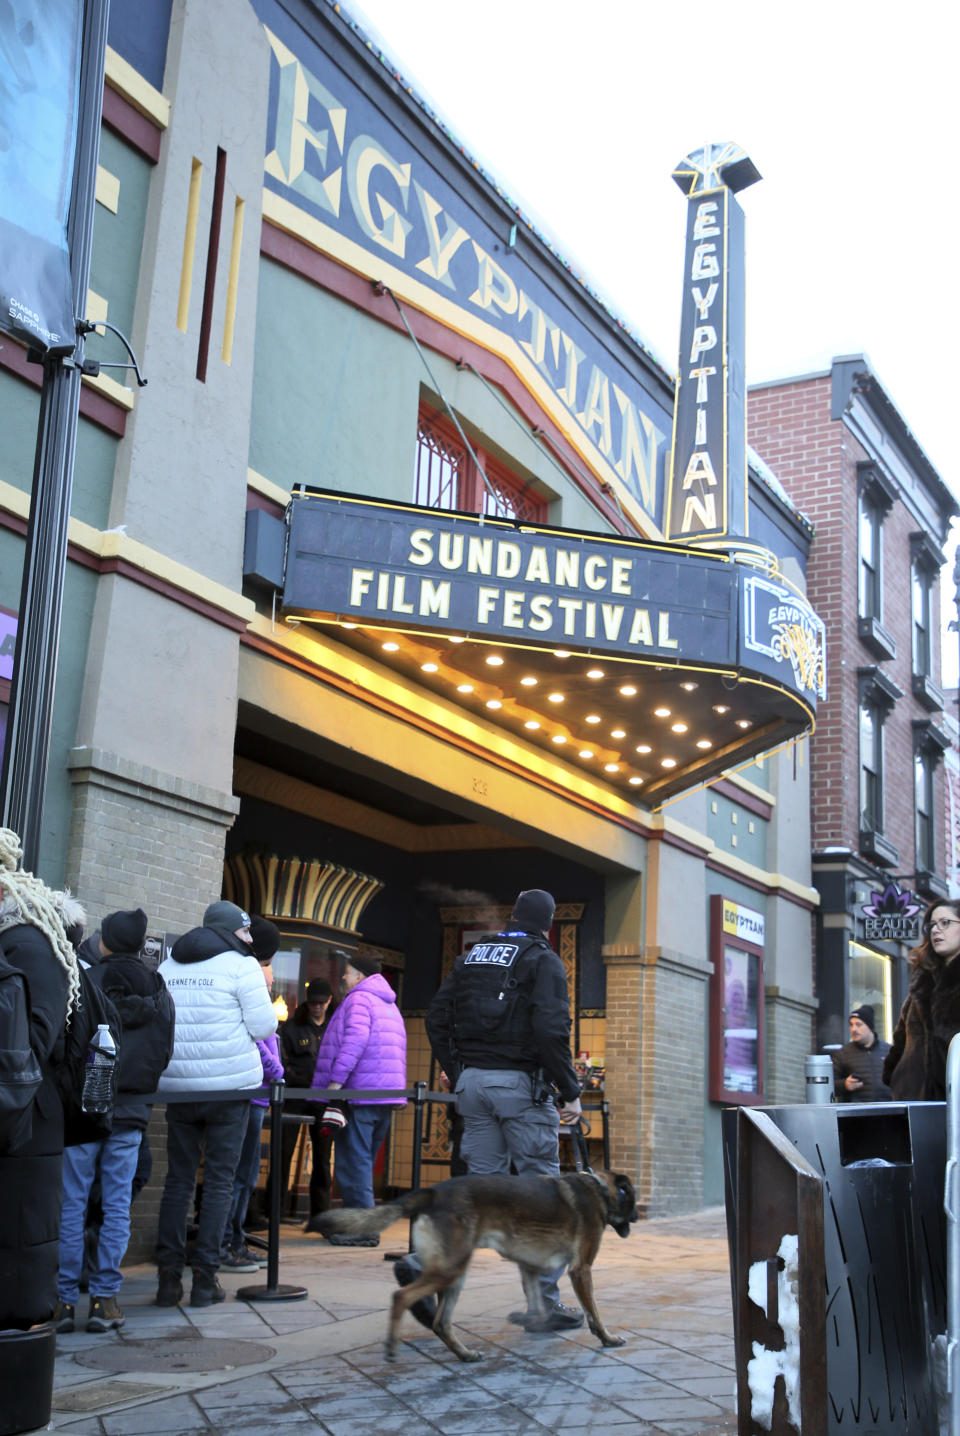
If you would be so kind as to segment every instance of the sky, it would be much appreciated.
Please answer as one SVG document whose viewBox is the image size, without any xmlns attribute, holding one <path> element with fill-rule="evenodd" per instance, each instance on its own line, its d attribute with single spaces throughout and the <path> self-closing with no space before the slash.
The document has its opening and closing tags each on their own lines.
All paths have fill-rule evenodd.
<svg viewBox="0 0 960 1436">
<path fill-rule="evenodd" d="M 733 140 L 746 150 L 764 179 L 738 196 L 746 217 L 747 273 L 746 364 L 748 383 L 827 369 L 833 356 L 862 353 L 942 478 L 960 499 L 960 465 L 952 436 L 957 408 L 951 377 L 960 310 L 952 302 L 958 245 L 956 58 L 960 36 L 960 8 L 932 0 L 835 0 L 789 5 L 780 0 L 591 0 L 345 0 L 344 7 L 361 25 L 365 15 L 396 59 L 401 73 L 435 104 L 465 147 L 503 181 L 506 193 L 554 236 L 558 248 L 673 374 L 677 364 L 686 201 L 670 176 L 680 160 L 706 142 Z M 956 684 L 956 641 L 945 645 L 944 681 Z M 953 616 L 953 536 L 942 589 Z"/>
</svg>

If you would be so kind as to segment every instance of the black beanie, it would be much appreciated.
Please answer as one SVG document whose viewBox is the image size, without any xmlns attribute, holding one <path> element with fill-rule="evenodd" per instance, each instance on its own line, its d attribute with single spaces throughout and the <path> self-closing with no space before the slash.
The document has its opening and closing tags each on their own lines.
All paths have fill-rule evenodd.
<svg viewBox="0 0 960 1436">
<path fill-rule="evenodd" d="M 270 962 L 279 947 L 281 936 L 279 928 L 269 920 L 259 915 L 253 915 L 250 919 L 251 946 L 255 957 L 262 965 Z"/>
<path fill-rule="evenodd" d="M 552 924 L 556 905 L 553 896 L 544 890 L 533 889 L 523 891 L 517 896 L 511 919 L 521 926 L 540 932 L 548 931 Z"/>
<path fill-rule="evenodd" d="M 364 978 L 381 973 L 382 965 L 379 959 L 372 953 L 362 954 L 357 952 L 349 953 L 342 950 L 335 950 L 335 955 L 342 967 L 348 964 L 356 971 L 360 972 Z"/>
<path fill-rule="evenodd" d="M 869 1027 L 876 1037 L 875 1015 L 873 1006 L 868 1004 L 863 1004 L 851 1010 L 850 1017 L 856 1017 Z"/>
<path fill-rule="evenodd" d="M 104 917 L 101 924 L 100 934 L 103 945 L 112 953 L 137 953 L 143 944 L 147 929 L 147 915 L 141 908 L 134 910 L 113 912 Z"/>
</svg>

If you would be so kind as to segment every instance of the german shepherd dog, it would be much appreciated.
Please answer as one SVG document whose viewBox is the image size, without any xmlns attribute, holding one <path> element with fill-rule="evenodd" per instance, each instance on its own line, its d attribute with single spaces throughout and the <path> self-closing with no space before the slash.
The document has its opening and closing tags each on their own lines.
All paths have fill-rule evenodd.
<svg viewBox="0 0 960 1436">
<path fill-rule="evenodd" d="M 599 1249 L 604 1228 L 609 1223 L 621 1237 L 628 1237 L 631 1223 L 638 1219 L 633 1185 L 626 1176 L 605 1171 L 568 1173 L 559 1177 L 536 1175 L 461 1176 L 410 1193 L 393 1202 L 369 1209 L 338 1209 L 319 1214 L 309 1223 L 311 1231 L 361 1235 L 378 1233 L 400 1218 L 413 1218 L 412 1245 L 423 1267 L 421 1276 L 394 1292 L 385 1351 L 387 1360 L 394 1359 L 401 1317 L 418 1300 L 436 1294 L 440 1297 L 432 1330 L 464 1362 L 481 1360 L 480 1353 L 464 1346 L 451 1329 L 453 1314 L 473 1252 L 478 1248 L 491 1248 L 518 1265 L 533 1325 L 545 1315 L 538 1275 L 566 1265 L 575 1292 L 585 1312 L 590 1331 L 608 1348 L 624 1345 L 624 1338 L 611 1335 L 601 1321 L 594 1297 L 591 1268 Z"/>
</svg>

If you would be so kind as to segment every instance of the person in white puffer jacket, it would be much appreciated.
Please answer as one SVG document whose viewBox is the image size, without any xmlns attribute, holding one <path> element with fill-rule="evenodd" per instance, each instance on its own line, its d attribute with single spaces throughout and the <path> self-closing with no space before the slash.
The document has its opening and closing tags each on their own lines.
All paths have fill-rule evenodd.
<svg viewBox="0 0 960 1436">
<path fill-rule="evenodd" d="M 250 946 L 250 916 L 234 903 L 222 900 L 208 905 L 202 924 L 175 941 L 171 956 L 158 967 L 168 987 L 177 1011 L 173 1054 L 158 1086 L 168 1092 L 229 1091 L 261 1086 L 262 1066 L 256 1042 L 272 1035 L 278 1024 L 259 965 Z M 193 1256 L 192 1306 L 209 1306 L 226 1298 L 217 1277 L 222 1239 L 248 1114 L 248 1100 L 240 1099 L 169 1103 L 166 1109 L 168 1168 L 160 1207 L 157 1244 L 158 1278 L 157 1306 L 177 1306 L 183 1294 L 181 1275 L 185 1264 L 187 1215 L 202 1155 L 204 1168 L 203 1197 Z"/>
</svg>

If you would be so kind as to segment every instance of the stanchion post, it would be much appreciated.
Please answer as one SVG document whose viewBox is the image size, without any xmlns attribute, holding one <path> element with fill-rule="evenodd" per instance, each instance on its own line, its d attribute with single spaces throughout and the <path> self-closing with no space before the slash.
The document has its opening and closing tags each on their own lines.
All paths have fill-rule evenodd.
<svg viewBox="0 0 960 1436">
<path fill-rule="evenodd" d="M 308 1294 L 307 1288 L 292 1284 L 280 1285 L 278 1281 L 280 1216 L 282 1199 L 282 1127 L 285 1084 L 281 1081 L 272 1081 L 270 1085 L 270 1117 L 271 1125 L 269 1151 L 270 1199 L 268 1218 L 268 1258 L 266 1286 L 252 1285 L 239 1288 L 237 1298 L 248 1301 L 278 1301 L 304 1299 Z"/>
<path fill-rule="evenodd" d="M 267 1284 L 270 1289 L 275 1288 L 278 1282 L 280 1217 L 283 1196 L 282 1185 L 282 1138 L 283 1104 L 285 1085 L 282 1080 L 273 1080 L 270 1085 L 270 1118 L 271 1124 L 269 1150 L 269 1175 L 270 1197 L 268 1216 L 268 1251 Z"/>
<path fill-rule="evenodd" d="M 421 1157 L 423 1126 L 423 1117 L 427 1085 L 426 1081 L 416 1081 L 413 1085 L 414 1120 L 413 1127 L 413 1146 L 411 1170 L 411 1180 L 413 1189 L 417 1189 L 420 1185 L 421 1173 Z"/>
</svg>

